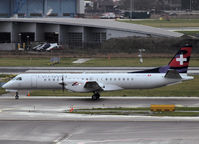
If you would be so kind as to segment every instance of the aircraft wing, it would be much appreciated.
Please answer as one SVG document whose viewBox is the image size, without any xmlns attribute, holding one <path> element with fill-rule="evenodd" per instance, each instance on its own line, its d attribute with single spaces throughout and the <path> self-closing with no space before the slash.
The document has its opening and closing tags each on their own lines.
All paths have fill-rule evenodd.
<svg viewBox="0 0 199 144">
<path fill-rule="evenodd" d="M 179 73 L 178 71 L 174 70 L 168 70 L 168 71 L 165 76 L 165 78 L 178 79 L 182 79 L 182 78 Z"/>
<path fill-rule="evenodd" d="M 85 83 L 84 88 L 91 89 L 94 91 L 96 90 L 103 91 L 102 87 L 100 87 L 98 83 L 95 81 L 89 81 Z"/>
</svg>

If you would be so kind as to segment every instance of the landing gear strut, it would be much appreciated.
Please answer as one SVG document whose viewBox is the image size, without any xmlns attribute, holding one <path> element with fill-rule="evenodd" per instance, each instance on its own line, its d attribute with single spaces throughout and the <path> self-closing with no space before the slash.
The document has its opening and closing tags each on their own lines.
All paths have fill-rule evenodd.
<svg viewBox="0 0 199 144">
<path fill-rule="evenodd" d="M 16 92 L 15 99 L 18 100 L 19 98 L 18 92 Z"/>
<path fill-rule="evenodd" d="M 93 92 L 94 94 L 92 96 L 92 100 L 99 100 L 100 98 L 100 94 L 97 92 Z"/>
</svg>

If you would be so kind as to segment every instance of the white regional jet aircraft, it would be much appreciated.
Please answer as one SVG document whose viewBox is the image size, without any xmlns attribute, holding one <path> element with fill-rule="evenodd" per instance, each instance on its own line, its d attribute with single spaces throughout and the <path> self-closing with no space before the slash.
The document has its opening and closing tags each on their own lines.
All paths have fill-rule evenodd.
<svg viewBox="0 0 199 144">
<path fill-rule="evenodd" d="M 114 91 L 126 89 L 148 89 L 166 86 L 171 84 L 178 83 L 185 80 L 190 80 L 194 78 L 187 75 L 187 71 L 189 63 L 192 47 L 193 46 L 187 45 L 180 49 L 168 65 L 160 67 L 153 69 L 135 72 L 123 73 L 98 73 L 88 74 L 84 73 L 80 74 L 69 74 L 65 73 L 59 74 L 55 73 L 47 74 L 49 73 L 26 74 L 20 74 L 2 86 L 4 88 L 11 91 L 16 90 L 16 99 L 18 99 L 18 91 L 21 90 L 45 89 L 66 89 L 70 91 L 77 92 L 93 92 L 92 99 L 96 100 L 100 98 L 100 92 L 105 91 Z"/>
</svg>

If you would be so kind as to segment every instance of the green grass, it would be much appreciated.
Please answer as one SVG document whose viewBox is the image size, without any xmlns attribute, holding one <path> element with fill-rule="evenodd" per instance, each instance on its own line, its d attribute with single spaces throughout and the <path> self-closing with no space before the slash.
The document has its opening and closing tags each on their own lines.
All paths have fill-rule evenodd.
<svg viewBox="0 0 199 144">
<path fill-rule="evenodd" d="M 152 20 L 142 20 L 138 21 L 130 20 L 120 20 L 118 21 L 124 22 L 138 24 L 150 26 L 155 27 L 199 27 L 199 19 L 171 19 L 170 21 L 164 20 L 150 19 Z"/>
<path fill-rule="evenodd" d="M 158 112 L 150 114 L 149 112 L 130 112 L 114 111 L 100 111 L 96 112 L 88 111 L 73 111 L 75 112 L 71 112 L 69 113 L 82 114 L 98 115 L 137 115 L 152 116 L 164 116 L 179 117 L 197 117 L 199 116 L 199 112 Z"/>
<path fill-rule="evenodd" d="M 101 110 L 99 111 L 104 110 L 112 110 L 125 111 L 145 111 L 150 110 L 150 108 L 144 107 L 131 108 L 129 107 L 118 107 L 114 108 L 99 108 L 85 109 L 79 109 L 82 110 Z"/>
<path fill-rule="evenodd" d="M 144 62 L 143 64 L 139 63 L 139 59 L 137 58 L 113 58 L 109 60 L 104 58 L 96 58 L 98 59 L 93 59 L 81 65 L 84 66 L 116 66 L 120 67 L 119 66 L 123 67 L 134 66 L 153 66 L 155 67 L 160 66 L 167 65 L 171 59 L 172 58 L 144 58 Z M 199 58 L 192 58 L 190 62 L 190 66 L 199 66 Z"/>
<path fill-rule="evenodd" d="M 6 93 L 4 89 L 0 88 L 0 95 L 1 95 Z"/>
<path fill-rule="evenodd" d="M 199 97 L 199 90 L 198 86 L 199 82 L 199 76 L 194 76 L 195 79 L 190 81 L 185 81 L 182 83 L 174 85 L 158 88 L 154 89 L 142 90 L 126 90 L 107 92 L 102 92 L 101 95 L 104 96 L 144 96 L 181 96 L 188 97 L 190 96 Z M 92 93 L 74 93 L 66 91 L 64 93 L 60 90 L 53 91 L 51 90 L 36 90 L 31 92 L 31 96 L 87 96 L 91 97 Z"/>
<path fill-rule="evenodd" d="M 110 110 L 121 111 L 150 111 L 150 108 L 148 107 L 116 107 L 114 108 L 100 108 L 84 109 L 76 109 L 77 112 L 79 110 L 84 111 L 106 111 Z M 176 107 L 175 110 L 177 112 L 184 111 L 186 112 L 189 111 L 187 112 L 192 111 L 198 111 L 199 113 L 199 107 Z"/>
<path fill-rule="evenodd" d="M 171 58 L 159 58 L 155 57 L 157 58 L 144 58 L 144 63 L 142 64 L 139 63 L 139 59 L 137 58 L 112 58 L 109 60 L 106 58 L 96 58 L 86 62 L 87 63 L 79 64 L 73 64 L 72 62 L 77 59 L 73 58 L 61 58 L 61 63 L 59 64 L 54 65 L 56 66 L 64 67 L 77 66 L 97 66 L 95 67 L 101 66 L 108 67 L 113 66 L 117 67 L 121 66 L 125 67 L 126 66 L 154 66 L 154 67 L 158 66 L 167 65 Z M 47 58 L 32 58 L 30 61 L 30 58 L 0 58 L 0 66 L 12 67 L 13 66 L 30 66 L 34 67 L 39 66 L 37 67 L 49 66 L 49 59 Z M 190 66 L 199 66 L 199 58 L 192 58 L 190 62 Z"/>
<path fill-rule="evenodd" d="M 15 66 L 25 66 L 23 67 L 27 66 L 38 67 L 50 66 L 50 58 L 21 58 L 15 57 L 17 58 L 0 58 L 0 66 L 4 66 L 8 67 Z M 62 57 L 61 62 L 60 64 L 53 65 L 56 66 L 72 66 L 72 62 L 77 59 L 73 58 L 63 58 Z"/>
<path fill-rule="evenodd" d="M 154 113 L 150 116 L 176 116 L 177 117 L 178 116 L 183 117 L 187 116 L 188 117 L 194 117 L 199 116 L 199 112 L 158 112 Z"/>
<path fill-rule="evenodd" d="M 139 115 L 137 114 L 141 115 L 139 114 L 145 115 L 149 113 L 143 112 L 126 112 L 118 111 L 120 112 L 116 111 L 109 111 L 105 112 L 101 111 L 96 112 L 88 111 L 87 112 L 81 111 L 75 111 L 73 112 L 69 112 L 72 113 L 79 114 L 83 114 L 98 115 L 136 115 L 134 114 Z"/>
<path fill-rule="evenodd" d="M 199 111 L 199 107 L 176 107 L 176 111 Z"/>
<path fill-rule="evenodd" d="M 172 112 L 167 112 L 169 111 L 163 112 L 150 112 L 150 108 L 146 107 L 130 108 L 121 107 L 119 108 L 102 108 L 84 109 L 76 109 L 71 113 L 81 114 L 85 114 L 100 115 L 138 115 L 153 116 L 182 116 L 180 117 L 187 116 L 199 116 L 199 107 L 178 107 L 177 106 L 176 111 Z M 66 112 L 68 112 L 67 110 Z"/>
<path fill-rule="evenodd" d="M 199 31 L 175 31 L 181 33 L 188 35 L 192 35 L 199 34 Z"/>
</svg>

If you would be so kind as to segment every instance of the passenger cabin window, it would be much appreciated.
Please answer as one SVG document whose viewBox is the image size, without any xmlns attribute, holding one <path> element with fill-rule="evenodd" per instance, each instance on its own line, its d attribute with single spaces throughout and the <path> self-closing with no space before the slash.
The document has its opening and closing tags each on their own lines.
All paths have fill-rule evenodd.
<svg viewBox="0 0 199 144">
<path fill-rule="evenodd" d="M 15 80 L 20 80 L 21 82 L 22 78 L 20 77 L 19 77 Z"/>
</svg>

